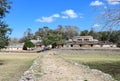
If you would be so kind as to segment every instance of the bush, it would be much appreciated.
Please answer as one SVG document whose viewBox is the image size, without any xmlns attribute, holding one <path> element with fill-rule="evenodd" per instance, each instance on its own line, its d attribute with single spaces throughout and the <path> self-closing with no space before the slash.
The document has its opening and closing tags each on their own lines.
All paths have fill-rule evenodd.
<svg viewBox="0 0 120 81">
<path fill-rule="evenodd" d="M 32 48 L 36 46 L 30 41 L 26 41 L 23 47 L 23 50 L 27 50 L 27 48 Z"/>
<path fill-rule="evenodd" d="M 27 50 L 27 48 L 24 44 L 23 49 L 23 50 Z"/>
</svg>

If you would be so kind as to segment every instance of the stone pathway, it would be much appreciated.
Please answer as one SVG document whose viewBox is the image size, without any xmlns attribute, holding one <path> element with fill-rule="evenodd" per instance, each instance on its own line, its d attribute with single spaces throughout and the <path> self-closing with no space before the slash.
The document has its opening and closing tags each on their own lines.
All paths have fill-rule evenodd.
<svg viewBox="0 0 120 81">
<path fill-rule="evenodd" d="M 94 72 L 88 71 L 88 70 L 83 68 L 79 66 L 74 65 L 68 62 L 67 62 L 61 58 L 60 58 L 55 55 L 54 56 L 54 51 L 47 51 L 43 56 L 41 65 L 41 69 L 43 73 L 43 74 L 39 79 L 38 77 L 37 81 L 114 81 L 111 79 L 109 79 L 101 75 L 103 74 L 100 73 L 98 74 Z"/>
</svg>

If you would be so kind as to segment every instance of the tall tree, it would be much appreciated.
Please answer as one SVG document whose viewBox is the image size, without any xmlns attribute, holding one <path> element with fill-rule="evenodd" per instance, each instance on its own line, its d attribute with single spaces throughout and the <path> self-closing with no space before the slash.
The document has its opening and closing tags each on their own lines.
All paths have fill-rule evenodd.
<svg viewBox="0 0 120 81">
<path fill-rule="evenodd" d="M 111 3 L 119 3 L 116 5 L 111 5 L 113 6 L 109 5 L 105 6 L 107 7 L 102 8 L 102 12 L 99 17 L 102 18 L 100 20 L 102 23 L 103 25 L 104 23 L 103 28 L 105 28 L 110 30 L 116 28 L 120 28 L 120 0 L 111 0 Z"/>
<path fill-rule="evenodd" d="M 29 28 L 24 32 L 24 36 L 18 41 L 21 43 L 25 42 L 34 38 L 34 36 L 32 32 L 32 29 Z"/>
<path fill-rule="evenodd" d="M 104 41 L 109 40 L 111 40 L 111 36 L 110 38 L 111 35 L 114 39 L 115 37 L 112 36 L 116 36 L 111 34 L 114 34 L 112 33 L 114 29 L 118 29 L 119 31 L 120 27 L 120 0 L 105 0 L 107 1 L 111 1 L 109 2 L 114 4 L 115 5 L 110 5 L 108 4 L 103 6 L 101 10 L 102 10 L 100 15 L 97 17 L 101 19 L 97 19 L 101 21 L 98 21 L 101 23 L 103 27 L 102 26 L 102 30 L 107 30 L 107 32 L 103 31 L 104 32 L 98 32 L 100 33 L 98 34 L 103 36 L 99 36 L 99 39 Z M 116 5 L 113 3 L 118 3 Z"/>
<path fill-rule="evenodd" d="M 11 32 L 11 30 L 8 26 L 3 20 L 4 16 L 5 18 L 6 13 L 8 13 L 10 8 L 10 2 L 9 2 L 6 0 L 0 0 L 0 49 L 6 47 L 4 46 L 8 45 L 9 35 Z"/>
<path fill-rule="evenodd" d="M 77 32 L 79 32 L 79 28 L 75 26 L 65 26 L 64 30 L 65 30 L 66 39 L 70 39 L 74 37 L 72 36 L 76 36 L 80 33 Z"/>
<path fill-rule="evenodd" d="M 24 33 L 27 39 L 30 40 L 34 38 L 32 37 L 34 37 L 32 33 L 32 29 L 30 28 L 28 28 L 25 33 Z"/>
<path fill-rule="evenodd" d="M 36 33 L 35 31 L 35 35 L 36 37 L 39 36 L 41 37 L 43 44 L 47 46 L 48 45 L 53 45 L 60 44 L 64 44 L 65 42 L 65 35 L 62 27 L 58 27 L 58 28 L 54 30 L 50 29 L 47 27 L 42 27 L 44 28 L 40 28 Z"/>
<path fill-rule="evenodd" d="M 0 0 L 0 18 L 6 17 L 4 16 L 6 15 L 4 14 L 9 13 L 9 9 L 12 7 L 10 5 L 11 3 L 12 2 L 8 2 L 7 0 Z"/>
</svg>

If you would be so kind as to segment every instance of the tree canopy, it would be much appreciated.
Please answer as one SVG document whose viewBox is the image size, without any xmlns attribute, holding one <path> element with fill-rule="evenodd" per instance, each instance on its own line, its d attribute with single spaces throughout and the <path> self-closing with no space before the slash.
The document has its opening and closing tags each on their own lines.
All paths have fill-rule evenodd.
<svg viewBox="0 0 120 81">
<path fill-rule="evenodd" d="M 7 44 L 8 46 L 9 34 L 11 34 L 11 30 L 8 26 L 3 20 L 4 16 L 5 18 L 6 13 L 8 13 L 11 6 L 10 7 L 10 2 L 9 2 L 6 0 L 0 0 L 0 49 L 5 47 Z"/>
<path fill-rule="evenodd" d="M 32 32 L 32 29 L 29 28 L 24 32 L 24 36 L 18 41 L 21 43 L 23 43 L 34 38 L 34 36 Z"/>
<path fill-rule="evenodd" d="M 23 51 L 24 50 L 30 49 L 36 46 L 32 43 L 32 42 L 28 40 L 28 41 L 25 42 L 23 47 Z"/>
<path fill-rule="evenodd" d="M 83 30 L 82 32 L 81 30 L 80 36 L 93 36 L 93 38 L 98 40 L 101 41 L 106 42 L 110 41 L 108 42 L 113 42 L 115 45 L 116 43 L 119 48 L 120 46 L 120 30 L 113 30 L 112 32 L 110 31 L 102 31 L 96 32 L 93 30 L 87 31 L 89 30 Z"/>
<path fill-rule="evenodd" d="M 12 2 L 8 2 L 7 0 L 0 0 L 0 18 L 6 17 L 4 16 L 6 15 L 4 14 L 9 13 L 9 9 L 12 7 L 10 5 L 11 3 Z"/>
<path fill-rule="evenodd" d="M 44 45 L 48 45 L 53 44 L 51 45 L 61 44 L 65 44 L 66 40 L 72 38 L 74 36 L 78 35 L 79 30 L 78 27 L 74 26 L 64 26 L 64 27 L 61 25 L 60 24 L 57 28 L 57 29 L 52 30 L 54 29 L 50 29 L 46 26 L 42 28 L 39 28 L 38 31 L 35 32 L 35 37 L 40 36 L 42 38 L 43 42 Z"/>
<path fill-rule="evenodd" d="M 61 45 L 65 44 L 67 40 L 73 38 L 75 36 L 93 36 L 94 39 L 98 39 L 100 41 L 107 42 L 109 42 L 107 41 L 112 42 L 116 44 L 120 47 L 120 41 L 119 43 L 120 39 L 120 30 L 115 30 L 111 32 L 112 31 L 95 31 L 94 29 L 88 30 L 84 30 L 80 32 L 78 27 L 74 26 L 67 26 L 57 25 L 59 26 L 55 29 L 50 29 L 49 27 L 45 26 L 38 29 L 35 33 L 34 35 L 33 33 L 33 38 L 31 39 L 37 39 L 37 37 L 40 37 L 42 41 L 41 45 L 42 44 L 47 46 L 48 45 L 52 45 L 54 46 L 59 44 Z"/>
</svg>

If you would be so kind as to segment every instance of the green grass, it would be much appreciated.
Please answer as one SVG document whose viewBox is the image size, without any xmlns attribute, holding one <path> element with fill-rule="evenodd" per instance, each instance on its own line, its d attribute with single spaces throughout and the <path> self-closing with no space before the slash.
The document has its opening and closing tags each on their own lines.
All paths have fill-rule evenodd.
<svg viewBox="0 0 120 81">
<path fill-rule="evenodd" d="M 13 53 L 3 53 L 5 54 L 1 53 L 0 54 L 0 81 L 16 81 L 20 78 L 24 71 L 26 71 L 31 65 L 33 61 L 38 55 L 39 54 L 27 54 L 23 53 L 25 54 L 19 53 L 14 54 L 16 53 L 12 54 Z"/>
<path fill-rule="evenodd" d="M 62 54 L 60 55 L 66 59 L 75 61 L 76 62 L 82 64 L 87 65 L 91 68 L 94 69 L 98 69 L 113 76 L 113 77 L 119 81 L 120 81 L 120 53 L 118 52 L 110 52 L 112 53 L 108 52 L 99 51 L 97 52 L 90 51 L 92 52 L 88 51 L 90 52 L 81 52 L 83 51 L 76 52 L 72 51 L 72 53 Z"/>
<path fill-rule="evenodd" d="M 89 66 L 93 69 L 96 68 L 94 69 L 98 69 L 113 76 L 114 78 L 120 81 L 120 61 L 116 61 L 118 62 L 102 62 L 104 63 L 100 62 L 88 63 L 82 63 Z"/>
</svg>

